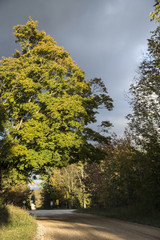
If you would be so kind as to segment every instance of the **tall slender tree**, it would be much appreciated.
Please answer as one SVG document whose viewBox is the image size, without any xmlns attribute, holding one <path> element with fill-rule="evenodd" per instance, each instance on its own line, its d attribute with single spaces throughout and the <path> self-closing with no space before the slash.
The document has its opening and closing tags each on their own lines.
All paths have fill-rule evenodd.
<svg viewBox="0 0 160 240">
<path fill-rule="evenodd" d="M 138 146 L 145 152 L 150 159 L 151 163 L 150 167 L 152 168 L 152 176 L 150 180 L 152 181 L 154 200 L 160 208 L 160 205 L 160 148 L 160 28 L 159 24 L 155 31 L 152 32 L 152 36 L 148 41 L 148 50 L 147 55 L 140 65 L 139 68 L 139 73 L 135 83 L 132 84 L 130 88 L 130 92 L 132 96 L 131 105 L 133 109 L 133 113 L 128 115 L 130 130 L 131 128 L 133 138 Z M 155 5 L 155 10 L 152 14 L 152 20 L 160 21 L 159 17 L 160 9 L 160 1 L 158 0 Z"/>
<path fill-rule="evenodd" d="M 159 151 L 160 147 L 160 112 L 160 27 L 158 27 L 153 33 L 152 37 L 148 41 L 148 54 L 147 56 L 140 65 L 139 70 L 139 74 L 137 80 L 132 84 L 130 88 L 130 92 L 132 95 L 131 105 L 133 108 L 133 113 L 128 116 L 130 120 L 129 126 L 132 130 L 133 136 L 137 144 L 141 146 L 145 150 L 155 159 L 159 159 L 160 153 Z"/>
</svg>

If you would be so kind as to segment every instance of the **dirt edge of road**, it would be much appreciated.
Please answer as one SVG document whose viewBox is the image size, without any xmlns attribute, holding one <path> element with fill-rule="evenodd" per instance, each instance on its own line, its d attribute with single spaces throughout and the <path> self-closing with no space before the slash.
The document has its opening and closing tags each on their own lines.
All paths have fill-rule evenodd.
<svg viewBox="0 0 160 240">
<path fill-rule="evenodd" d="M 46 231 L 47 231 L 45 227 L 37 221 L 37 232 L 35 237 L 34 240 L 44 240 L 45 235 Z"/>
</svg>

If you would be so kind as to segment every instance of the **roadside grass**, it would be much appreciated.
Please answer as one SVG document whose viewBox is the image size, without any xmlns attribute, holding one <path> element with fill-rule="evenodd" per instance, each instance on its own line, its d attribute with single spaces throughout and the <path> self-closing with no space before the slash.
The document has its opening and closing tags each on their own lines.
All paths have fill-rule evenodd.
<svg viewBox="0 0 160 240">
<path fill-rule="evenodd" d="M 8 205 L 0 208 L 0 239 L 5 240 L 33 240 L 36 234 L 37 226 L 36 222 L 34 218 L 30 216 L 28 212 L 22 209 L 11 205 Z"/>
<path fill-rule="evenodd" d="M 109 218 L 113 218 L 128 221 L 138 223 L 152 226 L 160 228 L 160 212 L 155 210 L 151 208 L 147 208 L 146 206 L 142 206 L 139 205 L 135 206 L 119 207 L 115 208 L 101 209 L 90 208 L 86 209 L 78 209 L 77 212 L 82 213 L 92 214 L 97 215 L 104 216 Z"/>
</svg>

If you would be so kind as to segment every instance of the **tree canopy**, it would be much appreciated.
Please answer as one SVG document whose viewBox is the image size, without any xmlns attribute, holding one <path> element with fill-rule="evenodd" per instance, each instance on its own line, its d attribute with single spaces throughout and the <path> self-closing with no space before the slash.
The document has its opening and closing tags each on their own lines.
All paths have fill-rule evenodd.
<svg viewBox="0 0 160 240">
<path fill-rule="evenodd" d="M 158 26 L 156 30 L 153 32 L 152 36 L 148 41 L 148 54 L 142 62 L 139 67 L 139 73 L 137 78 L 135 82 L 131 85 L 130 92 L 132 95 L 132 99 L 131 104 L 133 108 L 133 113 L 128 116 L 130 120 L 130 127 L 132 131 L 133 137 L 138 145 L 142 146 L 142 148 L 152 155 L 152 159 L 153 158 L 159 159 L 160 139 L 160 121 L 159 123 L 160 115 L 160 54 L 159 56 L 160 50 L 160 27 Z"/>
<path fill-rule="evenodd" d="M 65 165 L 70 161 L 74 162 L 78 156 L 85 152 L 89 154 L 93 153 L 96 149 L 88 140 L 99 142 L 108 142 L 107 138 L 92 130 L 86 125 L 96 122 L 96 115 L 100 106 L 103 106 L 110 111 L 113 107 L 112 99 L 109 95 L 105 86 L 101 79 L 96 78 L 89 81 L 85 80 L 85 75 L 81 68 L 77 66 L 70 56 L 68 52 L 58 45 L 52 37 L 47 35 L 44 31 L 37 31 L 38 22 L 30 19 L 25 25 L 18 25 L 14 27 L 15 32 L 16 42 L 20 44 L 21 50 L 14 53 L 12 57 L 7 58 L 3 57 L 0 62 L 0 109 L 3 109 L 0 113 L 0 137 L 1 147 L 0 156 L 1 174 L 13 169 L 26 174 L 36 170 L 40 171 L 44 171 L 46 167 L 53 166 L 60 166 Z M 108 121 L 103 121 L 101 127 L 107 127 L 111 125 Z"/>
<path fill-rule="evenodd" d="M 153 204 L 158 208 L 160 208 L 160 157 L 160 26 L 158 26 L 155 31 L 152 32 L 152 36 L 148 41 L 148 51 L 145 58 L 142 62 L 139 67 L 139 72 L 135 82 L 131 85 L 130 90 L 131 96 L 132 94 L 131 105 L 133 110 L 132 114 L 128 115 L 129 120 L 130 120 L 129 124 L 132 134 L 132 138 L 135 142 L 138 147 L 146 154 L 149 164 L 145 163 L 148 165 L 148 183 L 151 184 L 151 192 Z M 152 20 L 160 21 L 159 16 L 160 8 L 160 4 L 159 0 L 155 3 L 155 10 L 152 14 Z"/>
</svg>

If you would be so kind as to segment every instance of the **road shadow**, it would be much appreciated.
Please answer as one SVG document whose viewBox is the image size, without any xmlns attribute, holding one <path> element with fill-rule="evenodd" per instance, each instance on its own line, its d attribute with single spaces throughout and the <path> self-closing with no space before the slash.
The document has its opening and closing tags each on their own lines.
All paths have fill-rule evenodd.
<svg viewBox="0 0 160 240">
<path fill-rule="evenodd" d="M 75 214 L 63 214 L 51 216 L 39 216 L 38 215 L 37 220 L 44 222 L 42 221 L 48 222 L 47 225 L 48 227 L 53 229 L 53 225 L 55 231 L 53 235 L 52 232 L 50 236 L 54 239 L 63 240 L 63 239 L 67 240 L 72 239 L 74 240 L 78 238 L 80 240 L 88 239 L 93 240 L 105 240 L 110 238 L 106 238 L 106 234 L 108 234 L 108 233 L 113 235 L 112 230 L 109 230 L 111 229 L 105 227 L 102 222 L 103 220 L 99 217 L 87 214 L 79 214 L 73 213 Z M 77 237 L 77 233 L 78 231 L 78 235 Z"/>
<path fill-rule="evenodd" d="M 71 239 L 77 239 L 82 240 L 86 239 L 95 240 L 104 240 L 108 239 L 113 240 L 117 239 L 122 240 L 158 240 L 160 235 L 160 229 L 156 229 L 150 228 L 146 226 L 141 225 L 113 219 L 106 218 L 104 217 L 87 214 L 79 214 L 73 213 L 75 214 L 65 214 L 45 216 L 37 216 L 37 220 L 45 222 L 48 227 L 55 230 L 54 234 L 52 236 L 53 238 L 61 240 L 64 239 L 66 240 Z M 81 235 L 77 235 L 77 232 L 81 232 Z"/>
</svg>

